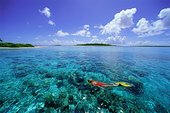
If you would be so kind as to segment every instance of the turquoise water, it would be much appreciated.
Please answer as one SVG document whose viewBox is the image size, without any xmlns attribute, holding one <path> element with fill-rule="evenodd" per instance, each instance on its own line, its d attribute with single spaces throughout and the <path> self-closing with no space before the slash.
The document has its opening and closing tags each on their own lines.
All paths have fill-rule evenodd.
<svg viewBox="0 0 170 113">
<path fill-rule="evenodd" d="M 170 48 L 142 47 L 85 47 L 63 46 L 58 46 L 56 47 L 35 48 L 29 49 L 1 49 L 0 52 L 0 112 L 5 113 L 40 113 L 44 112 L 55 113 L 122 113 L 166 113 L 170 112 Z M 133 84 L 133 87 L 129 88 L 120 87 L 104 88 L 100 88 L 89 85 L 87 81 L 88 79 L 92 79 L 103 82 L 110 83 L 121 81 L 127 82 Z"/>
</svg>

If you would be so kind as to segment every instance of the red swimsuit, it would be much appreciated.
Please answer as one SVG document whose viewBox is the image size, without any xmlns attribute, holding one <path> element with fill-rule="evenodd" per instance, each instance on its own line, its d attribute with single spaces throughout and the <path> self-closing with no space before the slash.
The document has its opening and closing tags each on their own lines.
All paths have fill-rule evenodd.
<svg viewBox="0 0 170 113">
<path fill-rule="evenodd" d="M 108 84 L 100 82 L 99 82 L 94 81 L 92 84 L 93 86 L 104 87 Z"/>
</svg>

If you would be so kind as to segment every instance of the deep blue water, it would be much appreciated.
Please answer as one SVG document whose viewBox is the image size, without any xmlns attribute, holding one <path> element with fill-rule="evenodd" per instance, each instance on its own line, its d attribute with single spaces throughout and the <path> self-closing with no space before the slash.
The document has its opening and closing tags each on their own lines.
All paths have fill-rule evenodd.
<svg viewBox="0 0 170 113">
<path fill-rule="evenodd" d="M 0 52 L 0 113 L 16 113 L 14 112 L 23 113 L 37 113 L 48 112 L 55 113 L 57 112 L 66 113 L 107 113 L 166 113 L 170 112 L 170 48 L 160 47 L 86 47 L 61 46 L 55 47 L 20 49 L 1 49 Z M 129 88 L 122 87 L 102 88 L 91 86 L 87 81 L 88 79 L 92 79 L 103 82 L 110 83 L 121 81 L 127 82 L 133 84 L 133 87 Z"/>
</svg>

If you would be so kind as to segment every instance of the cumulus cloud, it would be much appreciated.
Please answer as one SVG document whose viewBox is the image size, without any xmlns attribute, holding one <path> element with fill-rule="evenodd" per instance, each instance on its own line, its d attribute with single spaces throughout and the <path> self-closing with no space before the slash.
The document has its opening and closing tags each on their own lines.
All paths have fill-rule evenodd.
<svg viewBox="0 0 170 113">
<path fill-rule="evenodd" d="M 126 36 L 111 36 L 107 38 L 106 38 L 105 42 L 111 44 L 123 44 L 126 38 Z"/>
<path fill-rule="evenodd" d="M 87 37 L 91 37 L 91 34 L 89 30 L 90 26 L 88 25 L 84 25 L 82 30 L 77 31 L 77 32 L 72 34 L 72 35 L 77 36 Z"/>
<path fill-rule="evenodd" d="M 91 41 L 88 43 L 98 43 L 111 44 L 124 44 L 124 42 L 126 38 L 125 36 L 111 36 L 105 39 L 100 39 L 96 36 L 92 37 Z"/>
<path fill-rule="evenodd" d="M 154 21 L 156 22 L 151 23 L 147 20 L 145 18 L 141 18 L 143 19 L 140 19 L 136 25 L 136 28 L 132 28 L 134 29 L 132 31 L 138 35 L 139 35 L 139 37 L 153 36 L 156 35 L 160 34 L 164 32 L 163 30 L 166 29 L 164 27 L 164 23 L 160 20 Z"/>
<path fill-rule="evenodd" d="M 49 8 L 47 7 L 46 6 L 43 10 L 39 10 L 40 13 L 44 15 L 48 18 L 51 16 L 51 13 Z"/>
<path fill-rule="evenodd" d="M 132 8 L 130 9 L 122 10 L 122 11 L 114 15 L 114 19 L 112 20 L 104 26 L 100 25 L 102 26 L 99 26 L 99 29 L 101 29 L 101 33 L 104 34 L 116 34 L 116 35 L 120 33 L 122 29 L 128 28 L 132 26 L 134 24 L 133 21 L 133 17 L 137 10 L 136 8 Z"/>
<path fill-rule="evenodd" d="M 90 26 L 91 25 L 85 25 L 82 27 L 86 30 L 89 30 Z"/>
<path fill-rule="evenodd" d="M 60 37 L 64 37 L 69 35 L 69 33 L 65 32 L 62 31 L 62 30 L 58 30 L 60 31 L 57 31 L 56 35 Z"/>
<path fill-rule="evenodd" d="M 48 23 L 50 25 L 55 26 L 55 22 L 54 22 L 51 20 L 49 20 Z"/>
<path fill-rule="evenodd" d="M 40 10 L 38 11 L 49 19 L 48 22 L 49 25 L 54 26 L 55 26 L 55 22 L 50 19 L 51 15 L 50 9 L 47 7 L 46 7 L 42 10 Z"/>
<path fill-rule="evenodd" d="M 137 22 L 136 27 L 137 28 L 133 28 L 132 31 L 138 35 L 140 37 L 144 37 L 157 35 L 162 34 L 165 30 L 170 28 L 170 8 L 165 8 L 167 9 L 162 9 L 159 14 L 158 16 L 159 18 L 160 19 L 153 22 L 152 23 L 147 20 L 145 19 L 147 18 L 142 18 Z"/>
<path fill-rule="evenodd" d="M 170 8 L 164 8 L 166 9 L 162 9 L 159 14 L 158 16 L 161 20 L 162 19 L 163 24 L 164 22 L 165 27 L 169 28 L 170 26 Z"/>
</svg>

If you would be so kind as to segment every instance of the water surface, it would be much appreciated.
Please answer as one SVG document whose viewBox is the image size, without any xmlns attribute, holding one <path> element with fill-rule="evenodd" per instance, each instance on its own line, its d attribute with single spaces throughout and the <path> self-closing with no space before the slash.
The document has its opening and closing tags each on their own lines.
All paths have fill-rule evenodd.
<svg viewBox="0 0 170 113">
<path fill-rule="evenodd" d="M 170 107 L 170 48 L 162 47 L 163 48 L 155 47 L 85 47 L 63 46 L 54 47 L 19 49 L 0 49 L 0 112 L 9 113 L 14 112 L 23 113 L 54 112 L 69 113 L 67 112 L 76 113 L 83 113 L 87 112 L 92 113 L 101 112 L 108 113 L 157 113 L 165 113 L 170 112 L 169 105 Z M 130 83 L 134 85 L 132 88 L 117 87 L 111 88 L 100 88 L 89 85 L 87 81 L 90 79 L 110 83 L 122 81 Z"/>
</svg>

